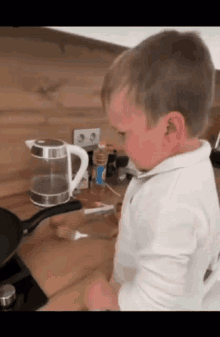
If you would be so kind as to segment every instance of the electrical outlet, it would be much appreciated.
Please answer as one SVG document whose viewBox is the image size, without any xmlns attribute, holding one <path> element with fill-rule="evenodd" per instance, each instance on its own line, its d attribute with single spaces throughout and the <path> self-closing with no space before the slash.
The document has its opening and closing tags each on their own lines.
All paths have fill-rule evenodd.
<svg viewBox="0 0 220 337">
<path fill-rule="evenodd" d="M 73 144 L 82 147 L 86 147 L 94 145 L 98 145 L 100 140 L 100 128 L 95 128 L 97 129 L 86 129 L 74 130 L 73 135 Z"/>
</svg>

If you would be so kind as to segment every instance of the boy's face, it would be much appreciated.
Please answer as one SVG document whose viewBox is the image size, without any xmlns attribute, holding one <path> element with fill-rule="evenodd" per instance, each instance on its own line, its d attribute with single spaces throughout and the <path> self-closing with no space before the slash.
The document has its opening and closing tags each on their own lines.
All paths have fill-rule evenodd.
<svg viewBox="0 0 220 337">
<path fill-rule="evenodd" d="M 146 171 L 150 170 L 166 159 L 179 153 L 184 153 L 199 147 L 201 145 L 197 139 L 189 140 L 187 138 L 184 119 L 182 115 L 177 112 L 173 112 L 161 119 L 156 127 L 150 130 L 147 124 L 146 117 L 144 113 L 129 102 L 125 97 L 126 90 L 124 90 L 114 96 L 109 107 L 108 114 L 108 118 L 111 126 L 115 128 L 117 132 L 125 134 L 122 136 L 123 146 L 125 151 L 128 156 L 140 171 Z"/>
</svg>

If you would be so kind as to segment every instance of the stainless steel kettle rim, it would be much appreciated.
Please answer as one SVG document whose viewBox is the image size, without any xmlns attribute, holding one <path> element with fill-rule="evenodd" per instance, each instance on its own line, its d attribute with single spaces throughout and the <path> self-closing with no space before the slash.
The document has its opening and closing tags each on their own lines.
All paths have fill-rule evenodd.
<svg viewBox="0 0 220 337">
<path fill-rule="evenodd" d="M 64 141 L 57 139 L 37 139 L 31 149 L 31 154 L 36 157 L 46 159 L 59 159 L 67 157 L 67 154 L 66 145 Z"/>
<path fill-rule="evenodd" d="M 39 145 L 38 146 L 43 148 L 44 147 L 48 147 L 52 148 L 53 147 L 57 148 L 61 147 L 60 148 L 64 146 L 65 144 L 65 142 L 59 139 L 51 139 L 47 138 L 45 139 L 39 139 L 35 141 L 35 144 Z"/>
</svg>

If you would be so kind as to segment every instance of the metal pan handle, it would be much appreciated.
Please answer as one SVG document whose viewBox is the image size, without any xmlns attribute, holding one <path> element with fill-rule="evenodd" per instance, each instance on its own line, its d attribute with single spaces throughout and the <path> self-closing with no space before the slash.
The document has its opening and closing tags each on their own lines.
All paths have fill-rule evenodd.
<svg viewBox="0 0 220 337">
<path fill-rule="evenodd" d="M 39 212 L 29 219 L 26 220 L 21 222 L 21 223 L 23 227 L 23 234 L 25 235 L 31 233 L 37 226 L 40 222 L 47 218 L 51 217 L 55 215 L 71 212 L 82 209 L 83 207 L 82 203 L 78 200 L 76 200 L 63 204 L 57 205 L 46 209 Z"/>
</svg>

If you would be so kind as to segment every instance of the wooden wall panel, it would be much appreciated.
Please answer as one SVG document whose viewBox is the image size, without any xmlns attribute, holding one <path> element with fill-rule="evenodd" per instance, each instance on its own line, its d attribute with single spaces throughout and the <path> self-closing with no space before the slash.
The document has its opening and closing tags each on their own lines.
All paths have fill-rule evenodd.
<svg viewBox="0 0 220 337">
<path fill-rule="evenodd" d="M 94 106 L 101 107 L 100 92 L 104 76 L 104 69 L 92 68 L 85 69 L 81 64 L 79 67 L 66 66 L 65 62 L 61 62 L 59 66 L 41 64 L 34 64 L 27 66 L 24 59 L 21 60 L 14 58 L 8 60 L 4 58 L 4 63 L 0 58 L 0 72 L 4 73 L 0 78 L 0 110 L 5 111 L 21 109 L 54 108 L 58 104 L 57 108 L 70 107 Z"/>
</svg>

